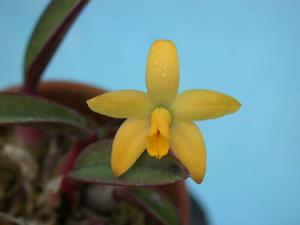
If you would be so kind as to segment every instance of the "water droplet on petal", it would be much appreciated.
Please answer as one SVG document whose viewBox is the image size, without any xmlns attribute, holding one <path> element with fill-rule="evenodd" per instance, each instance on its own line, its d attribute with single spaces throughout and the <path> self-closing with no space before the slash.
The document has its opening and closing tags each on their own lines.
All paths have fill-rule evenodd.
<svg viewBox="0 0 300 225">
<path fill-rule="evenodd" d="M 155 61 L 154 64 L 155 67 L 158 67 L 160 63 L 159 61 Z"/>
</svg>

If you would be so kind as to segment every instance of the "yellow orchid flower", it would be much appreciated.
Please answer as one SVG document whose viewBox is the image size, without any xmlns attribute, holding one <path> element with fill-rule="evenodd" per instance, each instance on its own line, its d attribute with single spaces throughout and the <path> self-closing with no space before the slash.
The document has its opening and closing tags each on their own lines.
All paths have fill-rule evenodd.
<svg viewBox="0 0 300 225">
<path fill-rule="evenodd" d="M 240 108 L 240 103 L 230 96 L 210 90 L 191 90 L 185 91 L 178 95 L 179 77 L 179 65 L 177 51 L 175 46 L 171 41 L 163 40 L 158 40 L 152 44 L 148 58 L 146 72 L 146 77 L 147 93 L 141 91 L 131 90 L 124 90 L 111 92 L 103 94 L 88 100 L 87 103 L 90 109 L 98 113 L 115 118 L 127 118 L 117 132 L 113 141 L 111 163 L 113 172 L 115 176 L 119 176 L 126 172 L 135 162 L 145 150 L 152 156 L 159 159 L 167 154 L 171 148 L 176 157 L 177 157 L 190 173 L 193 180 L 199 183 L 203 180 L 206 168 L 206 153 L 204 141 L 201 132 L 193 121 L 200 120 L 211 119 L 235 112 Z"/>
</svg>

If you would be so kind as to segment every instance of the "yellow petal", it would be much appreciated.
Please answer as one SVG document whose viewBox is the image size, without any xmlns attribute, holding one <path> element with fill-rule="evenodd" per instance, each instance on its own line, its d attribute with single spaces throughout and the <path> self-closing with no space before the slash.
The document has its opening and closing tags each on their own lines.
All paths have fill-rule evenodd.
<svg viewBox="0 0 300 225">
<path fill-rule="evenodd" d="M 150 99 L 148 95 L 142 91 L 128 90 L 119 91 L 109 92 L 95 97 L 88 100 L 87 103 L 90 109 L 95 112 L 108 116 L 116 118 L 122 118 L 139 117 L 150 116 L 153 107 Z"/>
<path fill-rule="evenodd" d="M 237 100 L 227 95 L 213 91 L 207 90 L 188 90 L 179 95 L 174 101 L 171 107 L 171 111 L 175 118 L 193 120 L 203 120 L 216 118 L 224 115 L 233 113 L 239 109 L 241 105 Z"/>
<path fill-rule="evenodd" d="M 171 148 L 175 155 L 182 163 L 190 173 L 193 180 L 198 183 L 201 183 L 204 177 L 206 169 L 206 153 L 204 141 L 201 132 L 193 122 L 183 121 L 178 121 L 178 120 L 173 123 L 171 130 L 170 142 Z"/>
<path fill-rule="evenodd" d="M 155 104 L 163 106 L 168 106 L 169 104 L 174 98 L 177 95 L 179 83 L 179 65 L 177 51 L 175 45 L 171 41 L 163 40 L 159 40 L 154 42 L 150 50 L 147 63 L 146 74 L 146 80 L 147 88 L 148 92 Z"/>
<path fill-rule="evenodd" d="M 117 132 L 114 139 L 112 149 L 112 155 L 111 162 L 113 174 L 116 176 L 120 176 L 128 170 L 140 156 L 146 148 L 146 137 L 149 130 L 149 121 L 145 119 L 127 119 L 121 126 Z"/>
</svg>

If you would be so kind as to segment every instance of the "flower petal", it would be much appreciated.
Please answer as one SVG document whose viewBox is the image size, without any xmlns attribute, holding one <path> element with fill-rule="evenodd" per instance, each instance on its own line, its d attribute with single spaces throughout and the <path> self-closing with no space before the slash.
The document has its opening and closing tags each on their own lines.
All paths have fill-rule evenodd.
<svg viewBox="0 0 300 225">
<path fill-rule="evenodd" d="M 116 118 L 140 117 L 149 116 L 151 112 L 153 107 L 150 99 L 148 95 L 142 91 L 128 90 L 123 90 L 121 91 L 117 91 L 105 93 L 101 95 L 95 97 L 88 100 L 87 103 L 90 109 L 95 112 L 108 116 Z"/>
<path fill-rule="evenodd" d="M 117 132 L 114 139 L 112 149 L 112 155 L 111 162 L 112 168 L 114 175 L 119 176 L 126 172 L 134 163 L 146 149 L 146 138 L 149 128 L 149 121 L 145 119 L 127 119 L 121 126 Z"/>
<path fill-rule="evenodd" d="M 171 107 L 171 110 L 175 118 L 193 120 L 203 120 L 216 118 L 224 115 L 233 113 L 239 109 L 241 105 L 237 100 L 227 95 L 213 91 L 207 90 L 189 90 L 180 94 L 174 101 Z"/>
<path fill-rule="evenodd" d="M 179 65 L 177 51 L 175 45 L 171 41 L 163 40 L 159 40 L 154 42 L 150 50 L 147 63 L 146 74 L 146 79 L 147 89 L 149 94 L 154 102 L 158 105 L 164 106 L 168 106 L 169 104 L 174 98 L 177 95 L 179 83 Z"/>
<path fill-rule="evenodd" d="M 201 133 L 197 126 L 193 122 L 183 121 L 178 120 L 173 123 L 171 130 L 170 142 L 171 148 L 175 155 L 182 163 L 186 167 L 194 181 L 198 183 L 201 183 L 204 177 L 206 169 L 206 153 L 204 141 Z"/>
</svg>

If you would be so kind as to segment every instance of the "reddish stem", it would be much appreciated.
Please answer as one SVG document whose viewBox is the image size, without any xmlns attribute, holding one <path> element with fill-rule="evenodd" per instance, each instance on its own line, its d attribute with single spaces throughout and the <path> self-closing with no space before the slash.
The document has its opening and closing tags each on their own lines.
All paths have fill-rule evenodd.
<svg viewBox="0 0 300 225">
<path fill-rule="evenodd" d="M 86 140 L 80 141 L 76 143 L 73 149 L 69 151 L 66 157 L 65 161 L 60 169 L 60 172 L 63 176 L 63 180 L 61 186 L 61 192 L 67 195 L 68 201 L 69 199 L 72 203 L 73 202 L 76 188 L 77 186 L 76 182 L 75 182 L 69 178 L 68 177 L 68 173 L 72 171 L 74 169 L 75 163 L 77 159 L 80 154 L 87 146 L 96 141 L 97 141 L 98 138 L 96 133 L 91 134 Z"/>
</svg>

